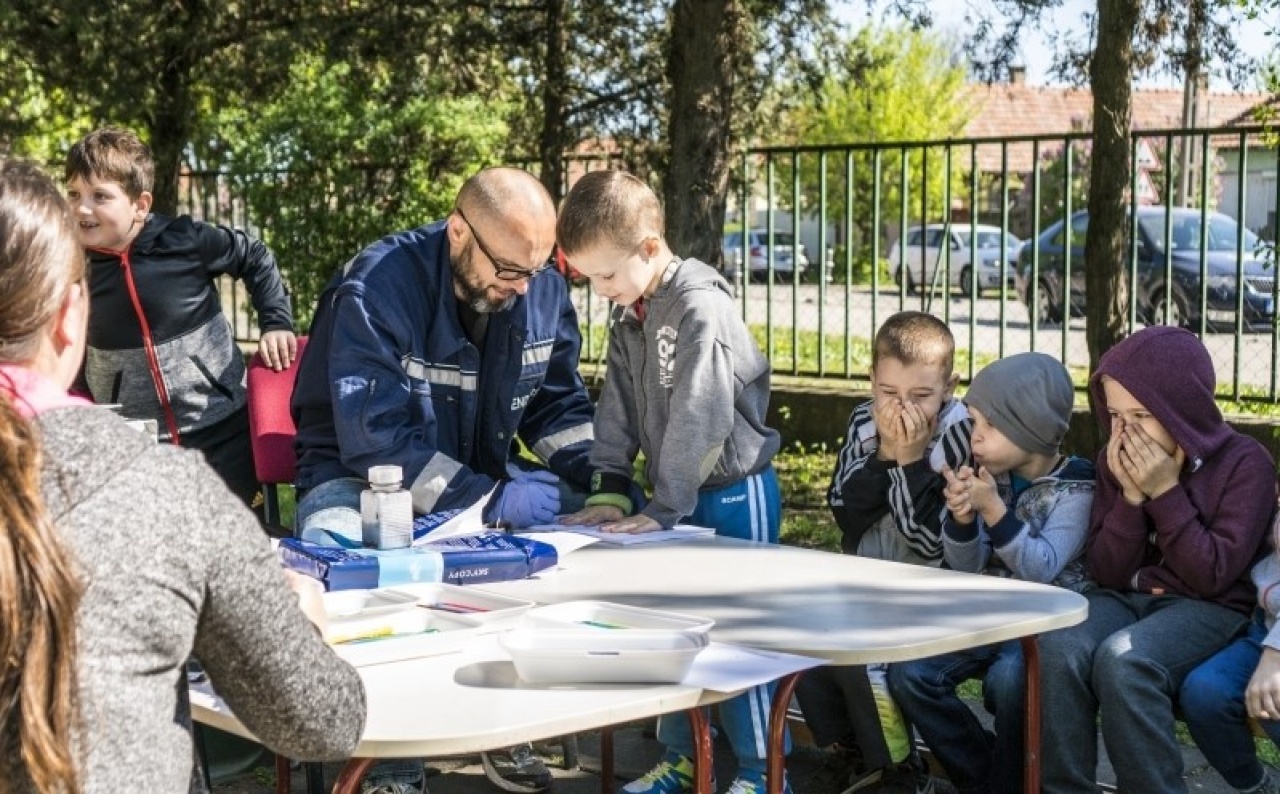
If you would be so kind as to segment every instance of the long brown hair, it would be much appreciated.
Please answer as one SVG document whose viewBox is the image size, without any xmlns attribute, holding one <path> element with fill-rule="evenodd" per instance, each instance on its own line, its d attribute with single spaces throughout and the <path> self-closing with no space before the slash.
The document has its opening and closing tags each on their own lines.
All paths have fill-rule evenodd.
<svg viewBox="0 0 1280 794">
<path fill-rule="evenodd" d="M 41 494 L 41 446 L 37 427 L 19 412 L 7 383 L 0 382 L 0 738 L 0 793 L 31 787 L 43 792 L 75 792 L 79 783 L 75 735 L 79 722 L 77 690 L 76 615 L 83 587 L 71 556 L 50 519 Z M 76 240 L 73 215 L 53 182 L 29 163 L 7 161 L 0 165 L 0 362 L 22 364 L 33 359 L 43 333 L 55 319 L 70 286 L 84 278 L 85 263 Z"/>
</svg>

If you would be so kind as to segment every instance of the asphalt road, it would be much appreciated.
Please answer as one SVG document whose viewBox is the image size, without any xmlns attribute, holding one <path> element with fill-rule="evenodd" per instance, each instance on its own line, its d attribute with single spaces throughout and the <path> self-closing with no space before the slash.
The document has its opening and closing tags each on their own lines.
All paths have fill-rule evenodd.
<svg viewBox="0 0 1280 794">
<path fill-rule="evenodd" d="M 1027 310 L 1011 289 L 1003 301 L 998 291 L 987 291 L 974 302 L 958 292 L 947 295 L 908 294 L 904 300 L 896 289 L 887 285 L 874 295 L 868 287 L 845 288 L 843 284 L 820 285 L 774 285 L 752 284 L 740 286 L 738 297 L 748 324 L 816 331 L 824 327 L 828 334 L 845 334 L 847 306 L 849 336 L 870 340 L 880 321 L 902 308 L 929 311 L 948 321 L 959 347 L 983 356 L 1001 356 L 1032 350 L 1048 353 L 1073 366 L 1088 368 L 1088 357 L 1083 318 L 1074 318 L 1067 327 L 1065 345 L 1061 325 L 1043 323 L 1033 332 Z M 1235 333 L 1208 333 L 1204 339 L 1217 368 L 1220 393 L 1229 393 L 1229 385 L 1238 378 L 1243 388 L 1270 390 L 1273 383 L 1280 384 L 1280 369 L 1271 333 L 1244 333 L 1239 338 L 1239 355 Z M 582 287 L 574 292 L 580 314 L 596 323 L 605 323 L 607 303 Z"/>
</svg>

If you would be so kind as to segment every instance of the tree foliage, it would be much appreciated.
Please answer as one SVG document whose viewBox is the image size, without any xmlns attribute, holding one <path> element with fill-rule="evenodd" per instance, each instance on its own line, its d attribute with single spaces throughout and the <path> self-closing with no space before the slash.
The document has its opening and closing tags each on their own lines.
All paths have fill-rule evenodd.
<svg viewBox="0 0 1280 794">
<path fill-rule="evenodd" d="M 840 43 L 838 61 L 816 93 L 788 113 L 771 143 L 794 146 L 905 142 L 961 136 L 974 111 L 965 94 L 965 69 L 954 61 L 954 45 L 939 34 L 899 24 L 864 27 Z M 909 222 L 942 220 L 947 214 L 945 185 L 965 186 L 967 162 L 954 157 L 948 168 L 942 148 L 911 148 L 882 150 L 879 191 L 882 215 L 896 225 L 905 200 Z M 821 159 L 815 152 L 801 155 L 802 210 L 842 227 L 854 201 L 852 245 L 861 250 L 871 242 L 874 165 L 871 152 L 855 151 L 849 164 L 843 156 L 826 157 L 826 193 L 821 193 L 819 175 Z M 777 190 L 788 201 L 792 169 L 789 159 L 776 162 Z M 846 168 L 852 165 L 852 193 L 847 191 Z M 901 177 L 904 156 L 908 172 L 905 186 Z"/>
<path fill-rule="evenodd" d="M 1192 80 L 1214 68 L 1240 86 L 1253 66 L 1241 57 L 1234 31 L 1241 17 L 1241 0 L 1097 0 L 1093 11 L 1084 14 L 1086 33 L 1082 39 L 1065 34 L 1054 35 L 1056 73 L 1078 83 L 1086 74 L 1093 94 L 1093 132 L 1087 205 L 1090 211 L 1090 227 L 1085 246 L 1086 332 L 1091 368 L 1096 367 L 1102 354 L 1124 335 L 1129 298 L 1123 265 L 1126 259 L 1128 193 L 1131 188 L 1132 83 L 1138 75 L 1163 71 L 1183 75 Z M 1057 0 L 994 0 L 970 15 L 978 30 L 967 47 L 979 74 L 989 78 L 1005 75 L 1027 30 L 1043 22 L 1043 12 L 1058 5 Z M 1248 2 L 1275 2 L 1271 0 L 1244 0 Z"/>
<path fill-rule="evenodd" d="M 137 128 L 152 147 L 157 161 L 156 207 L 171 211 L 176 204 L 177 174 L 184 150 L 197 132 L 201 105 L 242 101 L 254 87 L 268 84 L 282 73 L 278 52 L 293 40 L 284 32 L 291 19 L 302 18 L 305 4 L 295 0 L 263 0 L 251 4 L 209 2 L 205 0 L 159 3 L 134 0 L 100 3 L 83 0 L 11 0 L 0 9 L 0 47 L 26 75 L 9 70 L 0 80 L 4 85 L 23 78 L 42 89 L 47 98 L 61 92 L 75 109 L 76 128 L 66 137 L 72 139 L 91 127 L 109 123 Z M 22 126 L 26 119 L 9 117 L 10 125 Z"/>
<path fill-rule="evenodd" d="M 12 0 L 0 7 L 0 85 L 0 138 L 56 161 L 76 137 L 107 122 L 134 128 L 150 143 L 157 159 L 156 208 L 165 212 L 177 208 L 180 170 L 190 162 L 234 165 L 239 175 L 258 167 L 330 168 L 341 153 L 382 146 L 402 161 L 436 169 L 437 152 L 422 147 L 452 145 L 459 120 L 426 119 L 431 114 L 467 113 L 484 130 L 504 115 L 505 136 L 458 137 L 459 171 L 487 160 L 538 161 L 554 193 L 562 186 L 559 154 L 587 138 L 607 138 L 625 151 L 647 151 L 648 165 L 666 171 L 670 234 L 691 253 L 716 254 L 733 146 L 757 121 L 784 104 L 766 96 L 776 74 L 805 74 L 815 86 L 824 64 L 823 32 L 829 24 L 826 0 L 717 0 L 713 3 L 559 0 L 492 3 L 485 0 L 402 0 L 396 3 L 352 3 L 347 0 L 259 0 L 252 4 L 189 0 L 160 4 L 129 0 L 105 4 L 81 0 Z M 322 268 L 356 236 L 357 223 L 325 252 L 304 246 L 295 227 L 286 232 L 271 227 L 285 218 L 282 192 L 276 210 L 263 209 L 267 190 L 283 191 L 310 181 L 315 193 L 295 211 L 335 206 L 315 171 L 255 193 L 259 229 L 286 249 L 297 238 L 302 258 Z M 366 124 L 346 124 L 342 113 L 316 118 L 300 99 L 310 93 L 315 106 L 334 89 L 323 82 L 339 66 L 349 68 L 352 105 L 371 115 Z M 722 28 L 672 24 L 681 8 L 721 7 L 732 24 Z M 711 84 L 704 68 L 671 68 L 677 52 L 726 65 Z M 369 182 L 367 206 L 413 204 L 375 195 L 383 176 Z M 712 93 L 729 97 L 717 114 L 704 113 Z M 388 101 L 380 117 L 363 102 L 372 95 Z M 370 152 L 352 167 L 377 167 L 378 152 Z M 300 296 L 315 285 L 299 275 Z M 298 115 L 290 131 L 285 109 Z"/>
<path fill-rule="evenodd" d="M 273 99 L 252 108 L 226 109 L 219 117 L 219 126 L 225 133 L 220 166 L 229 169 L 248 204 L 248 214 L 288 274 L 296 312 L 306 321 L 322 287 L 341 265 L 368 244 L 390 232 L 412 228 L 446 216 L 464 179 L 481 166 L 500 163 L 508 138 L 506 103 L 430 90 L 433 80 L 426 76 L 419 90 L 405 94 L 392 66 L 362 70 L 308 56 L 295 62 L 287 88 Z"/>
</svg>

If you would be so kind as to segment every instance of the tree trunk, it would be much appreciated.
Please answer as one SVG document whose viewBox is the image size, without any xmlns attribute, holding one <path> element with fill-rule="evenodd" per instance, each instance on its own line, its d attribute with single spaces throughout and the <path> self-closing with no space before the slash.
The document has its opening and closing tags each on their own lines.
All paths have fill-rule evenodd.
<svg viewBox="0 0 1280 794">
<path fill-rule="evenodd" d="M 739 0 L 676 0 L 671 16 L 671 40 L 666 73 L 671 87 L 669 124 L 670 159 L 663 186 L 668 241 L 676 254 L 718 264 L 721 258 L 721 241 L 731 165 L 730 131 L 737 47 L 734 37 L 743 14 Z"/>
<path fill-rule="evenodd" d="M 177 214 L 179 198 L 179 177 L 186 147 L 190 140 L 196 110 L 193 106 L 190 89 L 187 55 L 179 42 L 174 42 L 168 49 L 165 66 L 158 78 L 155 108 L 148 114 L 150 143 L 155 162 L 155 181 L 153 189 L 153 210 L 166 215 Z"/>
<path fill-rule="evenodd" d="M 1088 197 L 1089 223 L 1085 245 L 1086 328 L 1091 372 L 1096 370 L 1101 355 L 1123 337 L 1129 297 L 1125 263 L 1129 257 L 1128 231 L 1131 225 L 1128 211 L 1131 171 L 1130 142 L 1134 56 L 1132 44 L 1143 0 L 1098 0 L 1097 41 L 1090 70 L 1093 105 L 1093 143 Z"/>
<path fill-rule="evenodd" d="M 565 49 L 568 45 L 564 32 L 565 0 L 544 0 L 545 58 L 542 90 L 543 120 L 539 143 L 541 180 L 558 206 L 564 191 L 563 155 L 569 144 L 563 99 L 569 95 L 565 62 Z"/>
</svg>

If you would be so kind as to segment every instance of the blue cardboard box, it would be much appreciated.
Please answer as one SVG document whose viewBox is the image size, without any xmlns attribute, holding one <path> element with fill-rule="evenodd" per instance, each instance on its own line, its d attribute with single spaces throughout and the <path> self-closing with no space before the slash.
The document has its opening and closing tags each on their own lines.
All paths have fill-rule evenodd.
<svg viewBox="0 0 1280 794">
<path fill-rule="evenodd" d="M 328 590 L 364 589 L 422 582 L 443 582 L 451 584 L 480 583 L 521 579 L 555 566 L 558 560 L 555 548 L 549 544 L 528 538 L 495 533 L 486 533 L 400 549 L 384 550 L 330 546 L 292 538 L 281 539 L 278 554 L 286 567 L 320 580 Z"/>
</svg>

